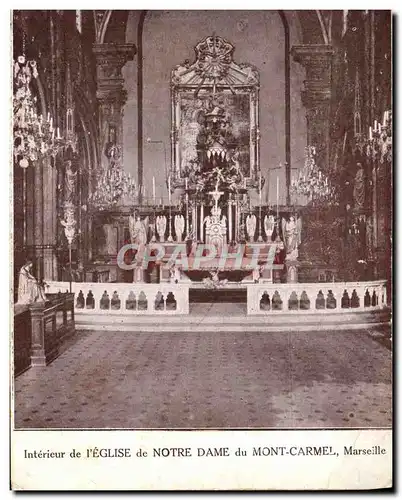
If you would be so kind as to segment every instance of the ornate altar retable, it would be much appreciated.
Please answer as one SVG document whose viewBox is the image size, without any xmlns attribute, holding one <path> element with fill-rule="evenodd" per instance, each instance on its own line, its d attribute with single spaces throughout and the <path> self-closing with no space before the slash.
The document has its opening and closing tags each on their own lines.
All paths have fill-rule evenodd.
<svg viewBox="0 0 402 500">
<path fill-rule="evenodd" d="M 120 234 L 119 245 L 128 240 L 143 247 L 159 244 L 163 246 L 163 257 L 150 267 L 162 265 L 157 280 L 200 281 L 224 271 L 227 282 L 273 280 L 280 281 L 283 277 L 279 269 L 273 272 L 266 264 L 270 263 L 279 267 L 287 261 L 290 280 L 297 281 L 297 248 L 300 237 L 300 226 L 297 218 L 280 213 L 278 203 L 275 208 L 261 202 L 264 183 L 260 168 L 259 91 L 259 74 L 256 68 L 246 63 L 238 64 L 233 60 L 234 46 L 222 37 L 212 35 L 202 40 L 195 47 L 195 60 L 176 66 L 171 72 L 171 102 L 172 118 L 171 141 L 171 166 L 168 176 L 169 203 L 167 207 L 155 204 L 132 207 L 123 229 L 124 239 Z M 143 271 L 142 252 L 138 252 L 133 257 L 136 267 L 133 271 L 133 281 L 148 279 Z M 184 244 L 186 249 L 186 264 L 179 257 L 172 265 L 171 258 L 178 244 Z M 260 203 L 252 208 L 250 195 L 253 190 L 257 191 Z M 171 204 L 171 195 L 175 190 L 179 195 L 180 201 L 177 207 Z M 170 261 L 170 269 L 166 269 L 166 263 Z"/>
</svg>

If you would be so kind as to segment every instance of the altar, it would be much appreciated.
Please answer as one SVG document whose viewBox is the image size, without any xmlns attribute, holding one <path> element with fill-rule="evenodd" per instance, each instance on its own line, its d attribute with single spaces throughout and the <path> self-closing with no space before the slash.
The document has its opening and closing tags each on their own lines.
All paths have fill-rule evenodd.
<svg viewBox="0 0 402 500">
<path fill-rule="evenodd" d="M 297 281 L 298 265 L 298 248 L 301 242 L 301 216 L 295 207 L 279 206 L 279 180 L 276 200 L 261 199 L 266 180 L 262 174 L 260 153 L 259 92 L 260 79 L 258 69 L 247 63 L 237 64 L 233 58 L 234 46 L 222 37 L 211 35 L 200 41 L 195 48 L 195 61 L 176 65 L 171 71 L 171 162 L 165 168 L 168 203 L 156 199 L 154 176 L 152 180 L 152 195 L 145 196 L 145 188 L 140 184 L 131 203 L 100 211 L 93 210 L 92 216 L 95 238 L 92 267 L 110 268 L 110 280 L 117 282 L 154 283 L 167 282 L 197 284 L 204 283 L 206 287 L 245 283 Z M 111 168 L 115 170 L 119 157 L 115 153 L 111 159 Z"/>
</svg>

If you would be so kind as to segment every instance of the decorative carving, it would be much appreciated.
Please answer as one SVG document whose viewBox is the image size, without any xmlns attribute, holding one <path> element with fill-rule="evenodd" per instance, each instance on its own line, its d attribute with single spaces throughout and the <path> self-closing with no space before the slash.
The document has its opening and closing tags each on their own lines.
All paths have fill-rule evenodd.
<svg viewBox="0 0 402 500">
<path fill-rule="evenodd" d="M 175 67 L 172 72 L 172 83 L 175 85 L 188 85 L 197 86 L 196 95 L 203 84 L 215 87 L 218 85 L 226 86 L 232 89 L 234 85 L 258 85 L 259 81 L 259 75 L 257 70 L 252 66 L 248 64 L 239 64 L 234 63 L 233 58 L 234 46 L 222 37 L 212 35 L 199 42 L 195 47 L 196 61 L 192 64 L 187 60 L 182 64 Z"/>
<path fill-rule="evenodd" d="M 186 61 L 172 70 L 171 83 L 172 131 L 171 135 L 172 147 L 172 168 L 171 177 L 175 180 L 174 187 L 183 186 L 184 180 L 194 168 L 204 172 L 216 167 L 225 168 L 235 165 L 243 177 L 250 178 L 250 188 L 258 182 L 254 175 L 258 168 L 258 98 L 259 78 L 258 71 L 250 64 L 236 64 L 233 60 L 234 46 L 221 37 L 213 35 L 199 42 L 195 48 L 196 60 L 192 63 Z M 191 188 L 196 187 L 190 178 Z"/>
<path fill-rule="evenodd" d="M 64 228 L 64 233 L 70 247 L 73 242 L 76 230 L 75 209 L 74 205 L 67 205 L 66 203 L 64 210 L 64 220 L 59 221 Z"/>
<path fill-rule="evenodd" d="M 226 217 L 225 215 L 221 216 L 221 209 L 216 203 L 211 210 L 211 215 L 206 216 L 203 222 L 206 226 L 206 241 L 207 245 L 216 246 L 218 255 L 222 249 L 225 242 L 226 243 L 227 228 Z"/>
<path fill-rule="evenodd" d="M 334 50 L 331 46 L 325 45 L 300 45 L 292 47 L 291 52 L 295 61 L 303 65 L 306 71 L 306 78 L 304 82 L 304 89 L 301 93 L 303 104 L 306 108 L 308 135 L 308 144 L 314 145 L 317 150 L 317 159 L 318 163 L 323 170 L 327 170 L 329 158 L 329 146 L 328 142 L 329 128 L 329 120 L 331 89 L 331 78 L 332 58 Z"/>
<path fill-rule="evenodd" d="M 136 49 L 134 44 L 93 44 L 93 51 L 96 57 L 97 67 L 97 98 L 100 100 L 111 100 L 123 105 L 126 99 L 126 91 L 123 89 L 124 81 L 121 71 L 126 62 L 133 59 Z"/>
</svg>

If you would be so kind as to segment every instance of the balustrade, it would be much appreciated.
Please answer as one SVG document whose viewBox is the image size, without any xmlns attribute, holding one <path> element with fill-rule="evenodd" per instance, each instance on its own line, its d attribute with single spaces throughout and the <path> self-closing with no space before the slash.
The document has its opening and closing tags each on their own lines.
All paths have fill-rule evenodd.
<svg viewBox="0 0 402 500">
<path fill-rule="evenodd" d="M 329 283 L 326 284 L 318 283 L 272 284 L 247 284 L 247 315 L 258 315 L 270 313 L 303 313 L 318 314 L 334 312 L 357 312 L 381 309 L 387 307 L 386 285 L 385 281 L 367 282 Z"/>
<path fill-rule="evenodd" d="M 160 315 L 189 314 L 189 286 L 184 284 L 175 284 L 163 283 L 159 284 L 123 283 L 72 283 L 72 290 L 75 294 L 75 310 L 83 314 L 91 314 L 95 313 L 104 314 L 156 314 Z M 69 284 L 61 282 L 52 282 L 48 284 L 47 292 L 65 291 Z"/>
</svg>

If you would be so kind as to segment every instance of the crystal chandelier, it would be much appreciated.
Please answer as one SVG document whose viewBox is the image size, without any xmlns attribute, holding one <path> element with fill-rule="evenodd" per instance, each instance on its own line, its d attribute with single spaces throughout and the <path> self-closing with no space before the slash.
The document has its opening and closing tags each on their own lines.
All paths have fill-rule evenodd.
<svg viewBox="0 0 402 500">
<path fill-rule="evenodd" d="M 91 204 L 95 207 L 101 210 L 109 209 L 117 205 L 122 199 L 127 198 L 131 200 L 131 204 L 134 198 L 138 197 L 138 190 L 134 181 L 129 174 L 125 172 L 121 165 L 120 158 L 121 154 L 119 146 L 113 145 L 108 152 L 110 159 L 110 164 L 109 168 L 105 169 L 97 179 L 96 188 L 90 199 Z"/>
<path fill-rule="evenodd" d="M 297 179 L 292 179 L 291 184 L 291 194 L 298 196 L 306 196 L 310 203 L 315 204 L 324 202 L 331 204 L 335 202 L 335 189 L 330 184 L 327 176 L 325 176 L 316 164 L 315 160 L 316 150 L 314 146 L 307 146 L 305 149 L 305 163 L 303 169 L 300 171 Z"/>
<path fill-rule="evenodd" d="M 37 64 L 34 60 L 26 60 L 25 55 L 21 55 L 14 63 L 13 116 L 14 150 L 14 157 L 22 168 L 27 168 L 29 164 L 37 161 L 40 157 L 49 156 L 55 157 L 64 146 L 64 141 L 60 134 L 59 128 L 55 129 L 50 114 L 44 120 L 42 115 L 38 115 L 37 110 L 37 98 L 33 96 L 30 87 L 31 80 L 38 77 Z"/>
<path fill-rule="evenodd" d="M 374 161 L 380 161 L 380 163 L 388 162 L 392 162 L 392 111 L 389 110 L 384 112 L 382 124 L 376 120 L 374 122 L 374 126 L 369 128 L 369 134 L 368 138 L 361 135 L 358 136 L 356 140 L 357 146 L 361 152 Z"/>
</svg>

